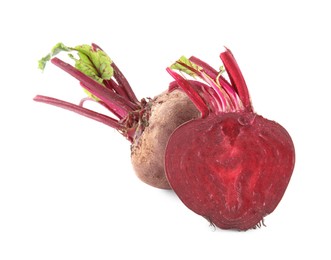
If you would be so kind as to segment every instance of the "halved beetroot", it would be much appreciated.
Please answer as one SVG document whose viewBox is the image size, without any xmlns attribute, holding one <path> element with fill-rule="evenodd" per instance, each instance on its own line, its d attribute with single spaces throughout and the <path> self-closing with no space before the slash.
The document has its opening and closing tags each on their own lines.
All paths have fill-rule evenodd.
<svg viewBox="0 0 331 260">
<path fill-rule="evenodd" d="M 213 91 L 209 91 L 210 95 L 203 96 L 195 92 L 189 81 L 168 68 L 169 73 L 176 79 L 179 86 L 186 91 L 201 112 L 201 118 L 189 121 L 176 129 L 169 139 L 166 150 L 165 165 L 166 175 L 172 188 L 187 207 L 222 229 L 231 229 L 246 230 L 261 225 L 263 218 L 274 210 L 281 200 L 289 183 L 295 165 L 295 152 L 292 140 L 287 131 L 279 124 L 254 113 L 251 104 L 246 85 L 238 66 L 231 52 L 227 50 L 220 55 L 231 82 L 226 81 L 223 76 L 195 57 L 188 59 L 181 58 L 172 68 L 204 79 L 210 86 Z"/>
</svg>

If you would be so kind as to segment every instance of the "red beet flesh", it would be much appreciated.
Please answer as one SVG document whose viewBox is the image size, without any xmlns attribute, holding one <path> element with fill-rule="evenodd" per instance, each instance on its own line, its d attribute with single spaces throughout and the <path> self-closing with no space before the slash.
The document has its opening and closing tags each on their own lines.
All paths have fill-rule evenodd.
<svg viewBox="0 0 331 260">
<path fill-rule="evenodd" d="M 206 218 L 220 228 L 246 230 L 259 224 L 265 216 L 273 211 L 280 201 L 288 185 L 294 166 L 294 148 L 291 138 L 285 129 L 278 124 L 253 113 L 239 112 L 237 113 L 226 113 L 216 116 L 210 116 L 205 119 L 193 120 L 179 127 L 172 135 L 168 143 L 166 151 L 165 166 L 168 180 L 173 189 L 186 206 L 196 213 Z"/>
</svg>

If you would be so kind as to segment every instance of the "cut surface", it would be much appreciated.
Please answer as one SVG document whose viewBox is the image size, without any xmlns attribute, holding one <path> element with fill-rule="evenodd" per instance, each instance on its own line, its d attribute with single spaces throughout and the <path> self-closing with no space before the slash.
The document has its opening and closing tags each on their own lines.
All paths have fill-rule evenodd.
<svg viewBox="0 0 331 260">
<path fill-rule="evenodd" d="M 196 213 L 208 219 L 217 226 L 224 229 L 233 229 L 246 230 L 259 224 L 263 217 L 272 212 L 280 201 L 288 185 L 294 166 L 295 156 L 293 143 L 287 131 L 277 123 L 250 112 L 236 112 L 215 116 L 210 116 L 204 119 L 193 120 L 179 127 L 171 136 L 167 145 L 165 161 L 166 175 L 171 186 L 176 193 L 186 206 Z"/>
</svg>

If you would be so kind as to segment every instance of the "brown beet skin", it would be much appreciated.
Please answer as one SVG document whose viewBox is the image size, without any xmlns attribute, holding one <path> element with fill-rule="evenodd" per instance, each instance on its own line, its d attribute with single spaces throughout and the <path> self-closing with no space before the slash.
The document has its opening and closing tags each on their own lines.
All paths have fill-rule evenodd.
<svg viewBox="0 0 331 260">
<path fill-rule="evenodd" d="M 166 189 L 171 189 L 165 174 L 164 167 L 164 160 L 166 144 L 170 136 L 175 129 L 182 124 L 194 118 L 198 118 L 200 114 L 199 112 L 192 102 L 184 92 L 180 90 L 175 90 L 170 92 L 165 92 L 156 97 L 152 102 L 151 112 L 148 125 L 137 139 L 134 140 L 131 147 L 131 159 L 134 170 L 139 179 L 145 183 L 157 188 Z"/>
<path fill-rule="evenodd" d="M 273 211 L 281 200 L 290 180 L 294 168 L 295 156 L 294 146 L 290 136 L 282 126 L 275 122 L 264 118 L 252 112 L 233 112 L 217 115 L 211 115 L 206 118 L 193 120 L 179 127 L 170 137 L 166 150 L 165 166 L 167 177 L 173 189 L 186 206 L 196 213 L 206 218 L 215 225 L 223 229 L 230 229 L 247 230 L 260 224 L 264 217 Z"/>
</svg>

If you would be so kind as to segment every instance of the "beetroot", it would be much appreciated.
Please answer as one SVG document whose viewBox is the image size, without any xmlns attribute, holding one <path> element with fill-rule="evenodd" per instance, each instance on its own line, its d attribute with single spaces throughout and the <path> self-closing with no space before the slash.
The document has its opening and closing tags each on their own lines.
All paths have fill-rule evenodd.
<svg viewBox="0 0 331 260">
<path fill-rule="evenodd" d="M 187 59 L 183 57 L 176 62 L 168 71 L 175 79 L 179 85 L 189 96 L 201 113 L 201 117 L 190 121 L 178 127 L 171 135 L 166 147 L 165 162 L 166 175 L 172 188 L 185 205 L 194 212 L 204 217 L 219 228 L 245 230 L 262 225 L 264 217 L 274 211 L 281 200 L 290 180 L 295 165 L 295 152 L 292 140 L 287 131 L 279 124 L 254 113 L 245 81 L 237 64 L 231 52 L 228 49 L 220 55 L 224 65 L 219 73 L 204 62 L 194 57 Z M 191 82 L 174 71 L 178 70 L 191 76 L 200 78 L 207 83 L 199 82 L 204 93 L 198 93 Z M 229 80 L 223 74 L 226 70 Z"/>
<path fill-rule="evenodd" d="M 77 113 L 105 124 L 117 130 L 131 142 L 131 161 L 136 174 L 144 182 L 155 187 L 165 189 L 171 189 L 165 176 L 164 167 L 164 157 L 166 144 L 171 133 L 180 125 L 189 120 L 199 116 L 199 112 L 185 93 L 176 87 L 176 83 L 172 83 L 169 90 L 152 99 L 148 98 L 138 101 L 132 89 L 127 80 L 117 66 L 101 48 L 95 44 L 89 45 L 80 45 L 73 48 L 60 43 L 52 49 L 51 53 L 46 56 L 39 61 L 39 68 L 43 70 L 46 64 L 50 60 L 54 64 L 62 69 L 80 81 L 80 84 L 88 95 L 77 105 L 61 100 L 50 97 L 38 95 L 33 99 L 36 101 L 54 105 Z M 98 103 L 103 106 L 115 116 L 113 117 L 98 113 L 84 107 L 86 101 L 93 101 Z M 57 55 L 61 51 L 69 52 L 69 56 L 75 61 L 75 67 L 53 56 Z M 77 59 L 70 53 L 75 50 L 78 55 Z"/>
</svg>

